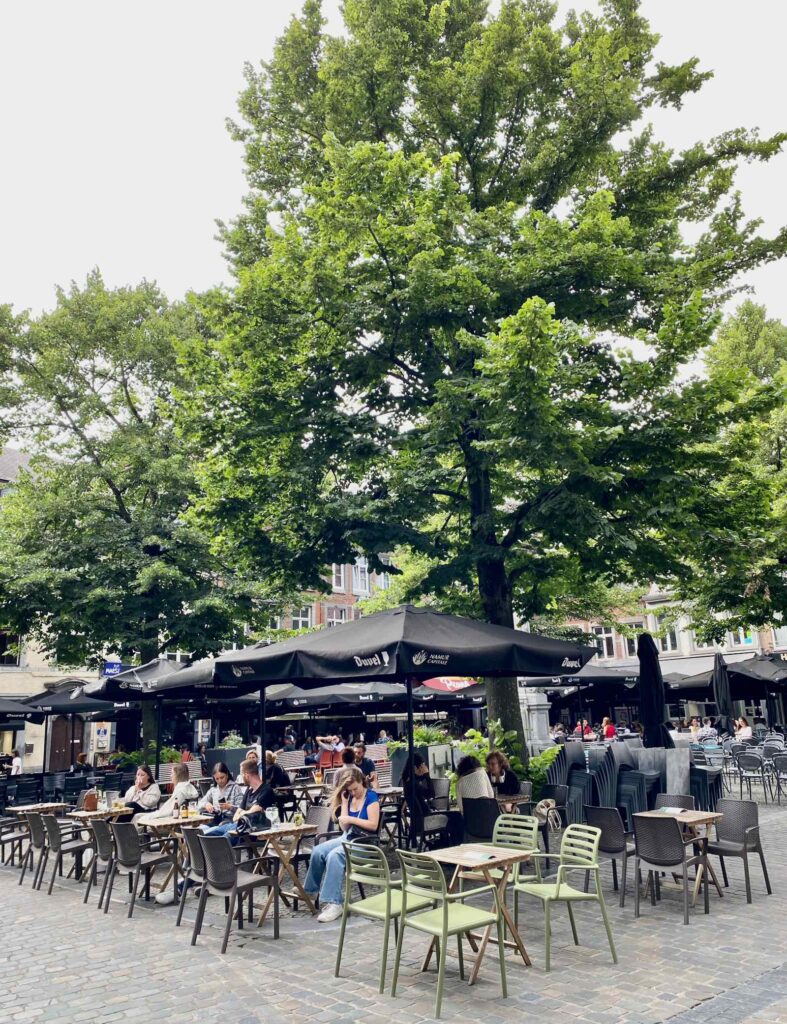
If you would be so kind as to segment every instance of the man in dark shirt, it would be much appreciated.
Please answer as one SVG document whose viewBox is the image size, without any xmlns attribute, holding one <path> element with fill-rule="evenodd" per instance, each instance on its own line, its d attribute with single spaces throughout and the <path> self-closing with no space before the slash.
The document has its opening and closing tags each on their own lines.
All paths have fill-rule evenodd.
<svg viewBox="0 0 787 1024">
<path fill-rule="evenodd" d="M 377 784 L 377 778 L 376 767 L 372 759 L 366 756 L 366 745 L 362 742 L 357 742 L 354 744 L 355 764 L 361 771 L 368 782 L 369 788 L 375 789 Z"/>
<path fill-rule="evenodd" d="M 276 797 L 272 787 L 261 779 L 259 772 L 259 766 L 252 758 L 241 762 L 241 774 L 246 788 L 240 805 L 236 810 L 231 821 L 204 830 L 207 836 L 228 835 L 233 846 L 237 844 L 244 833 L 261 830 L 269 826 L 264 809 L 276 803 Z"/>
</svg>

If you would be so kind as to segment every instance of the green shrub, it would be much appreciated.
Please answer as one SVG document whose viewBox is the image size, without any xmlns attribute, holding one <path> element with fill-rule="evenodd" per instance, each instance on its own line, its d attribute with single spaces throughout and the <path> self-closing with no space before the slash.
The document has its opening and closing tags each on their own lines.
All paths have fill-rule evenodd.
<svg viewBox="0 0 787 1024">
<path fill-rule="evenodd" d="M 449 744 L 452 742 L 447 732 L 438 726 L 420 725 L 414 726 L 414 746 L 424 746 Z M 388 747 L 389 755 L 394 752 L 401 749 L 406 749 L 407 745 L 406 737 L 389 741 Z"/>
<path fill-rule="evenodd" d="M 119 769 L 137 767 L 143 764 L 151 766 L 155 765 L 156 759 L 156 744 L 150 743 L 146 751 L 141 750 L 118 755 L 112 758 L 112 764 Z M 160 751 L 160 763 L 174 763 L 180 761 L 181 756 L 179 751 L 173 747 L 163 746 Z"/>
<path fill-rule="evenodd" d="M 218 749 L 235 749 L 245 747 L 246 745 L 241 735 L 235 731 L 231 731 L 218 744 Z"/>
<path fill-rule="evenodd" d="M 549 768 L 560 752 L 561 747 L 557 744 L 543 752 L 530 758 L 526 772 L 526 777 L 532 784 L 532 797 L 534 802 L 539 801 L 541 791 L 545 782 Z"/>
</svg>

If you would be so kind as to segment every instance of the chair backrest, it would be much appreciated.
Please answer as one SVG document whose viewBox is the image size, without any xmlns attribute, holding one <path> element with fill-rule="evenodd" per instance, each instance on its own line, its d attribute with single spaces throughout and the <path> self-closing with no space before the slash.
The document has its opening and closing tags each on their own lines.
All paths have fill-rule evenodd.
<svg viewBox="0 0 787 1024">
<path fill-rule="evenodd" d="M 772 732 L 767 732 L 764 738 L 766 742 L 773 743 L 777 743 L 784 748 L 785 742 L 784 736 L 778 733 Z"/>
<path fill-rule="evenodd" d="M 135 868 L 141 863 L 141 848 L 139 835 L 135 826 L 131 823 L 112 822 L 110 825 L 115 844 L 116 858 L 118 864 L 125 868 Z"/>
<path fill-rule="evenodd" d="M 494 845 L 517 847 L 534 851 L 538 849 L 538 835 L 539 821 L 533 816 L 518 814 L 500 814 L 494 822 L 492 841 Z"/>
<path fill-rule="evenodd" d="M 776 754 L 785 752 L 783 744 L 766 741 L 762 747 L 762 753 L 765 758 L 770 759 Z"/>
<path fill-rule="evenodd" d="M 318 767 L 324 770 L 329 769 L 333 766 L 333 752 L 329 750 L 320 749 L 317 763 Z"/>
<path fill-rule="evenodd" d="M 323 805 L 310 805 L 307 810 L 305 818 L 305 824 L 317 826 L 317 835 L 329 832 L 332 824 L 331 811 L 329 806 Z"/>
<path fill-rule="evenodd" d="M 377 744 L 369 743 L 367 747 L 366 755 L 371 759 L 377 763 L 385 761 L 389 759 L 388 747 L 387 744 Z"/>
<path fill-rule="evenodd" d="M 205 878 L 211 890 L 229 893 L 236 883 L 238 867 L 235 862 L 230 841 L 227 836 L 206 836 L 199 833 L 198 840 L 202 848 L 205 870 Z"/>
<path fill-rule="evenodd" d="M 667 816 L 661 818 L 633 815 L 636 850 L 639 856 L 651 864 L 669 866 L 683 863 L 685 850 L 680 826 L 676 818 Z"/>
<path fill-rule="evenodd" d="M 522 780 L 520 783 L 520 787 L 519 791 L 520 795 L 530 798 L 532 797 L 532 782 L 529 780 Z"/>
<path fill-rule="evenodd" d="M 433 802 L 436 811 L 445 812 L 449 811 L 450 801 L 450 779 L 446 778 L 437 778 L 433 780 L 434 798 Z"/>
<path fill-rule="evenodd" d="M 681 794 L 669 794 L 661 793 L 656 795 L 654 807 L 657 809 L 664 807 L 679 807 L 686 810 L 695 810 L 695 801 L 693 795 Z"/>
<path fill-rule="evenodd" d="M 31 803 L 36 801 L 38 793 L 38 780 L 33 776 L 22 776 L 15 777 L 16 789 L 14 800 L 14 805 L 22 805 Z"/>
<path fill-rule="evenodd" d="M 397 849 L 396 853 L 399 860 L 402 872 L 402 886 L 403 892 L 409 895 L 424 896 L 439 901 L 444 901 L 446 893 L 446 883 L 443 871 L 438 862 L 429 856 L 408 851 Z"/>
<path fill-rule="evenodd" d="M 34 812 L 29 812 L 25 814 L 28 824 L 31 845 L 36 849 L 40 850 L 44 847 L 46 840 L 46 832 L 41 814 Z"/>
<path fill-rule="evenodd" d="M 392 766 L 390 761 L 376 765 L 377 785 L 382 788 L 387 788 L 392 786 Z"/>
<path fill-rule="evenodd" d="M 756 802 L 752 800 L 743 800 L 728 798 L 724 798 L 717 801 L 716 810 L 725 816 L 716 825 L 716 835 L 718 840 L 740 843 L 744 843 L 746 839 L 746 829 L 758 825 L 758 808 Z"/>
<path fill-rule="evenodd" d="M 384 853 L 379 847 L 367 844 L 356 844 L 346 841 L 343 845 L 346 859 L 345 891 L 347 900 L 350 900 L 352 883 L 386 888 L 390 883 L 390 874 L 388 864 Z"/>
<path fill-rule="evenodd" d="M 305 766 L 305 753 L 299 749 L 292 751 L 282 751 L 277 754 L 277 763 L 284 769 L 288 771 Z"/>
<path fill-rule="evenodd" d="M 599 848 L 603 853 L 620 853 L 626 848 L 626 836 L 623 821 L 617 807 L 599 807 L 586 804 L 583 809 L 587 825 L 600 829 L 601 833 Z"/>
<path fill-rule="evenodd" d="M 82 792 L 88 788 L 88 783 L 86 778 L 81 775 L 76 776 L 67 776 L 64 781 L 63 792 L 64 798 L 67 803 L 76 800 Z"/>
<path fill-rule="evenodd" d="M 58 819 L 52 814 L 43 814 L 42 819 L 48 838 L 50 849 L 55 853 L 59 853 L 62 843 L 62 834 L 58 823 Z"/>
<path fill-rule="evenodd" d="M 337 769 L 326 769 L 323 774 L 323 781 L 326 786 L 331 787 L 333 786 L 337 777 L 338 773 Z"/>
<path fill-rule="evenodd" d="M 787 774 L 787 751 L 780 752 L 773 755 L 772 760 L 774 767 L 779 774 Z"/>
<path fill-rule="evenodd" d="M 760 754 L 751 750 L 750 752 L 738 754 L 737 759 L 738 768 L 746 772 L 751 772 L 760 773 L 763 769 L 763 760 Z"/>
<path fill-rule="evenodd" d="M 182 829 L 182 834 L 188 850 L 192 875 L 200 879 L 205 878 L 205 862 L 202 847 L 199 841 L 200 833 L 198 829 L 189 827 Z"/>
<path fill-rule="evenodd" d="M 124 792 L 128 790 L 131 786 L 135 784 L 135 772 L 123 772 L 121 775 L 121 780 L 120 789 Z"/>
<path fill-rule="evenodd" d="M 78 811 L 83 810 L 87 796 L 90 791 L 89 789 L 83 789 L 79 794 L 77 799 L 76 808 L 74 808 Z"/>
<path fill-rule="evenodd" d="M 547 784 L 542 785 L 540 800 L 549 799 L 554 799 L 557 807 L 565 807 L 568 799 L 569 789 L 567 785 Z"/>
<path fill-rule="evenodd" d="M 597 862 L 598 852 L 601 835 L 601 829 L 586 825 L 578 824 L 569 824 L 566 829 L 561 840 L 560 855 L 561 864 L 566 864 L 580 866 L 590 866 Z"/>
<path fill-rule="evenodd" d="M 342 768 L 344 763 L 342 757 L 343 751 L 332 751 L 332 767 L 337 768 Z"/>
<path fill-rule="evenodd" d="M 730 746 L 730 750 L 733 755 L 735 755 L 748 749 L 748 745 L 741 741 L 733 741 Z"/>
<path fill-rule="evenodd" d="M 465 827 L 465 832 L 476 839 L 487 840 L 492 838 L 495 823 L 500 813 L 499 805 L 494 798 L 486 797 L 467 798 L 462 801 L 462 811 Z"/>
<path fill-rule="evenodd" d="M 90 821 L 90 825 L 94 836 L 96 853 L 99 860 L 106 863 L 111 859 L 113 853 L 112 836 L 108 822 L 104 819 L 97 818 Z"/>
<path fill-rule="evenodd" d="M 116 790 L 120 790 L 122 786 L 122 774 L 119 772 L 106 772 L 101 780 L 102 788 Z"/>
</svg>

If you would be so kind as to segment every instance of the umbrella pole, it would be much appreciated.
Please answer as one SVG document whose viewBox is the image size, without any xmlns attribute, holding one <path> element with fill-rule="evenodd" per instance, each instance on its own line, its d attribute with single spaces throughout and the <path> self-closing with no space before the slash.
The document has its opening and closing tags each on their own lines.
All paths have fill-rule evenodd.
<svg viewBox="0 0 787 1024">
<path fill-rule="evenodd" d="M 409 675 L 406 680 L 407 706 L 407 732 L 409 791 L 407 799 L 410 810 L 409 820 L 410 824 L 408 835 L 408 846 L 414 848 L 416 844 L 414 824 L 416 816 L 415 812 L 417 795 L 414 768 L 414 727 L 413 704 L 413 680 Z"/>
<path fill-rule="evenodd" d="M 75 725 L 75 718 L 74 714 L 71 714 L 71 740 L 69 754 L 69 772 L 73 766 L 74 762 Z"/>
<path fill-rule="evenodd" d="M 48 724 L 49 716 L 45 714 L 44 719 L 45 728 L 44 735 L 43 766 L 43 773 L 46 774 L 47 764 L 47 755 L 48 733 Z"/>
<path fill-rule="evenodd" d="M 267 747 L 266 724 L 266 693 L 265 688 L 261 688 L 259 699 L 259 731 L 261 750 L 262 770 L 264 775 L 266 764 L 265 760 Z"/>
<path fill-rule="evenodd" d="M 163 700 L 159 697 L 157 699 L 157 717 L 156 740 L 155 773 L 156 778 L 158 781 L 161 753 L 162 710 Z"/>
</svg>

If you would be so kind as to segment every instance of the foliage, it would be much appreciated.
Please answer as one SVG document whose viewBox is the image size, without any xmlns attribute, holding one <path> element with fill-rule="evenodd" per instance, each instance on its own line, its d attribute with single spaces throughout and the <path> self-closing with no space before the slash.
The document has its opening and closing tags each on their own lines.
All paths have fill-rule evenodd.
<svg viewBox="0 0 787 1024">
<path fill-rule="evenodd" d="M 218 744 L 218 749 L 234 749 L 246 746 L 245 742 L 240 734 L 233 730 L 228 733 Z"/>
<path fill-rule="evenodd" d="M 512 769 L 521 780 L 528 777 L 528 768 L 524 765 L 527 760 L 526 753 L 519 740 L 517 730 L 504 730 L 499 720 L 488 720 L 486 735 L 477 729 L 469 729 L 456 744 L 461 756 L 475 756 L 484 767 L 488 754 L 492 751 L 499 750 L 506 756 Z M 451 773 L 451 794 L 455 796 L 457 774 Z"/>
<path fill-rule="evenodd" d="M 141 750 L 115 755 L 112 760 L 115 766 L 120 769 L 135 767 L 142 765 L 154 766 L 156 761 L 156 743 L 150 743 L 145 750 Z M 160 752 L 160 763 L 175 763 L 180 761 L 181 757 L 180 751 L 172 747 L 162 746 Z"/>
<path fill-rule="evenodd" d="M 197 655 L 217 652 L 229 641 L 243 639 L 243 625 L 268 617 L 264 587 L 231 571 L 211 554 L 209 534 L 185 517 L 196 489 L 192 454 L 177 436 L 171 414 L 173 390 L 180 379 L 174 344 L 195 329 L 193 315 L 186 306 L 170 306 L 153 284 L 109 291 L 95 271 L 83 287 L 58 292 L 56 309 L 33 320 L 26 315 L 0 318 L 0 350 L 11 367 L 13 400 L 0 413 L 8 427 L 37 457 L 0 506 L 0 627 L 28 636 L 62 665 L 94 665 L 111 653 L 125 661 L 148 660 L 166 649 L 181 649 Z"/>
<path fill-rule="evenodd" d="M 526 777 L 532 784 L 532 797 L 534 802 L 539 801 L 542 788 L 546 780 L 549 768 L 560 752 L 560 748 L 557 744 L 537 755 L 530 757 L 526 771 Z"/>
<path fill-rule="evenodd" d="M 657 61 L 655 37 L 634 0 L 606 0 L 599 14 L 569 12 L 559 25 L 556 4 L 510 0 L 491 11 L 483 0 L 345 0 L 343 35 L 325 34 L 318 0 L 307 0 L 259 72 L 249 68 L 234 135 L 244 146 L 249 190 L 241 216 L 223 232 L 238 280 L 231 293 L 214 292 L 199 304 L 199 330 L 181 349 L 183 430 L 206 453 L 201 468 L 201 515 L 216 529 L 218 550 L 282 588 L 321 588 L 327 565 L 366 553 L 372 569 L 382 570 L 379 555 L 403 547 L 426 559 L 419 590 L 439 596 L 473 594 L 476 613 L 499 625 L 552 613 L 594 579 L 610 585 L 692 578 L 698 520 L 732 523 L 745 536 L 750 508 L 711 485 L 724 473 L 725 454 L 714 446 L 719 429 L 739 415 L 730 378 L 687 379 L 682 369 L 707 345 L 738 274 L 784 254 L 787 232 L 765 239 L 744 215 L 733 181 L 740 161 L 773 158 L 785 139 L 737 129 L 678 153 L 656 139 L 644 119 L 652 105 L 676 108 L 708 78 L 693 58 L 675 67 Z M 491 715 L 522 734 L 514 683 L 494 680 L 487 685 Z"/>
<path fill-rule="evenodd" d="M 450 744 L 452 740 L 446 730 L 437 726 L 423 724 L 413 726 L 414 746 L 424 746 Z M 407 743 L 406 738 L 389 740 L 388 747 L 389 754 L 401 749 L 407 749 Z"/>
</svg>

